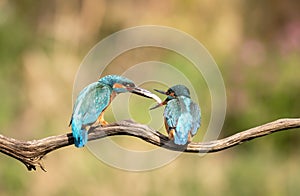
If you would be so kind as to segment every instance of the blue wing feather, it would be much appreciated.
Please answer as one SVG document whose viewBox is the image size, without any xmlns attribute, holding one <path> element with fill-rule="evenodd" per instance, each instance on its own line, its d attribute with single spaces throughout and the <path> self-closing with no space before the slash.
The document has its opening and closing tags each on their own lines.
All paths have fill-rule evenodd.
<svg viewBox="0 0 300 196">
<path fill-rule="evenodd" d="M 197 103 L 191 102 L 190 107 L 190 111 L 191 115 L 193 118 L 193 126 L 191 130 L 191 135 L 194 136 L 197 132 L 199 128 L 201 125 L 201 110 Z"/>
<path fill-rule="evenodd" d="M 166 108 L 165 106 L 164 115 L 167 125 L 170 127 L 168 128 L 175 128 L 177 124 L 178 119 L 181 111 L 180 110 L 180 105 L 177 99 L 173 99 L 168 102 Z"/>
<path fill-rule="evenodd" d="M 74 142 L 76 147 L 83 147 L 87 142 L 88 137 L 87 135 L 87 131 L 85 130 L 85 126 L 92 124 L 95 122 L 103 110 L 108 106 L 110 101 L 110 97 L 112 90 L 109 86 L 96 82 L 89 85 L 82 90 L 78 96 L 74 106 L 73 112 L 71 120 L 72 130 L 73 136 L 75 140 Z"/>
</svg>

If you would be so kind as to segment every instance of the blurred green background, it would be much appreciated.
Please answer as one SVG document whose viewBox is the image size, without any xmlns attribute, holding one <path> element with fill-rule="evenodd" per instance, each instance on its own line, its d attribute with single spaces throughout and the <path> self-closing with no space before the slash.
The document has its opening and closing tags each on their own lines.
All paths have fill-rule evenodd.
<svg viewBox="0 0 300 196">
<path fill-rule="evenodd" d="M 224 78 L 227 94 L 227 114 L 220 138 L 279 118 L 300 116 L 300 54 L 300 1 L 281 1 L 277 0 L 253 1 L 239 0 L 157 1 L 17 1 L 0 0 L 0 87 L 1 91 L 0 114 L 0 134 L 24 140 L 36 139 L 71 131 L 67 127 L 72 109 L 72 89 L 77 70 L 86 53 L 100 40 L 121 29 L 145 24 L 164 25 L 177 28 L 195 37 L 210 51 L 219 66 Z M 267 136 L 224 151 L 207 155 L 203 157 L 193 154 L 183 154 L 176 160 L 161 168 L 145 172 L 127 172 L 113 168 L 99 161 L 86 149 L 76 149 L 72 146 L 51 153 L 43 160 L 48 171 L 27 172 L 25 167 L 17 161 L 4 155 L 0 155 L 0 195 L 179 195 L 300 195 L 300 130 L 292 130 Z M 209 95 L 198 95 L 204 111 L 204 128 L 209 120 Z M 111 73 L 120 73 L 119 67 L 107 71 Z M 194 72 L 186 69 L 185 72 L 193 79 Z M 177 63 L 176 58 L 171 57 L 165 61 Z M 149 51 L 149 57 L 152 53 L 157 55 L 157 51 Z M 125 143 L 128 137 L 121 138 Z"/>
</svg>

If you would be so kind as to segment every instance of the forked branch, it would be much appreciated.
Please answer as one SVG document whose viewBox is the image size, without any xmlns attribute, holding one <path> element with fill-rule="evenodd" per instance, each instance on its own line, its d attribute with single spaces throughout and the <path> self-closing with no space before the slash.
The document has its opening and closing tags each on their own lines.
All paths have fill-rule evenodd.
<svg viewBox="0 0 300 196">
<path fill-rule="evenodd" d="M 152 129 L 145 125 L 139 124 L 132 121 L 123 121 L 104 127 L 96 126 L 98 127 L 92 127 L 89 131 L 89 140 L 94 140 L 115 135 L 128 135 L 136 137 L 154 145 L 171 150 L 188 152 L 193 153 L 209 153 L 224 150 L 247 141 L 276 132 L 291 129 L 300 128 L 300 118 L 296 118 L 292 119 L 281 119 L 259 126 L 246 130 L 225 138 L 207 142 L 198 142 L 200 143 L 193 142 L 185 146 L 178 146 L 169 140 L 168 137 L 155 130 Z M 22 141 L 0 135 L 0 152 L 1 152 L 18 160 L 25 164 L 28 170 L 36 169 L 37 166 L 46 171 L 42 164 L 42 158 L 47 154 L 57 149 L 74 144 L 74 141 L 71 133 L 63 134 L 64 135 L 53 136 L 38 140 L 28 141 Z"/>
</svg>

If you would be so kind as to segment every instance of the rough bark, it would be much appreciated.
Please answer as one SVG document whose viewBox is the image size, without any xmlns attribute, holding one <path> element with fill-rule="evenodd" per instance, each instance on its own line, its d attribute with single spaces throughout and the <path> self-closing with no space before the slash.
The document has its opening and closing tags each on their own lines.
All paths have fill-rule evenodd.
<svg viewBox="0 0 300 196">
<path fill-rule="evenodd" d="M 281 119 L 265 124 L 246 130 L 225 138 L 207 142 L 192 142 L 184 146 L 177 146 L 164 135 L 157 131 L 152 129 L 145 125 L 139 124 L 132 121 L 123 121 L 109 125 L 105 127 L 101 127 L 99 126 L 90 128 L 89 133 L 89 140 L 94 140 L 115 135 L 128 135 L 136 137 L 157 146 L 171 150 L 195 153 L 209 153 L 224 150 L 250 140 L 280 131 L 291 129 L 300 128 L 300 118 L 296 118 L 292 119 Z M 40 167 L 42 170 L 46 171 L 42 163 L 42 160 L 45 155 L 57 149 L 74 144 L 74 141 L 71 133 L 64 134 L 45 138 L 39 140 L 27 141 L 22 141 L 0 135 L 0 152 L 1 152 L 18 160 L 25 164 L 28 170 L 36 170 L 36 167 Z"/>
</svg>

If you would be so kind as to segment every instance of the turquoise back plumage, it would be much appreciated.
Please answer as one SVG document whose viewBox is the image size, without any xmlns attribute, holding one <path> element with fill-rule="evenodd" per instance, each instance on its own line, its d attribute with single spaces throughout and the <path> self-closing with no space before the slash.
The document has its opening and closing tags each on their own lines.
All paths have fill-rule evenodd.
<svg viewBox="0 0 300 196">
<path fill-rule="evenodd" d="M 112 88 L 108 85 L 98 82 L 96 82 L 89 85 L 82 90 L 78 96 L 74 106 L 74 109 L 71 120 L 72 130 L 74 141 L 76 147 L 82 147 L 86 144 L 88 139 L 88 135 L 87 131 L 85 127 L 94 123 L 105 108 L 109 106 L 112 90 Z"/>
<path fill-rule="evenodd" d="M 180 145 L 184 145 L 187 143 L 189 131 L 193 137 L 197 132 L 197 131 L 200 126 L 201 118 L 200 109 L 197 104 L 194 103 L 191 99 L 184 97 L 180 96 L 175 99 L 169 100 L 165 109 L 164 114 L 165 120 L 168 126 L 168 129 L 175 129 L 174 142 L 176 144 Z"/>
</svg>

